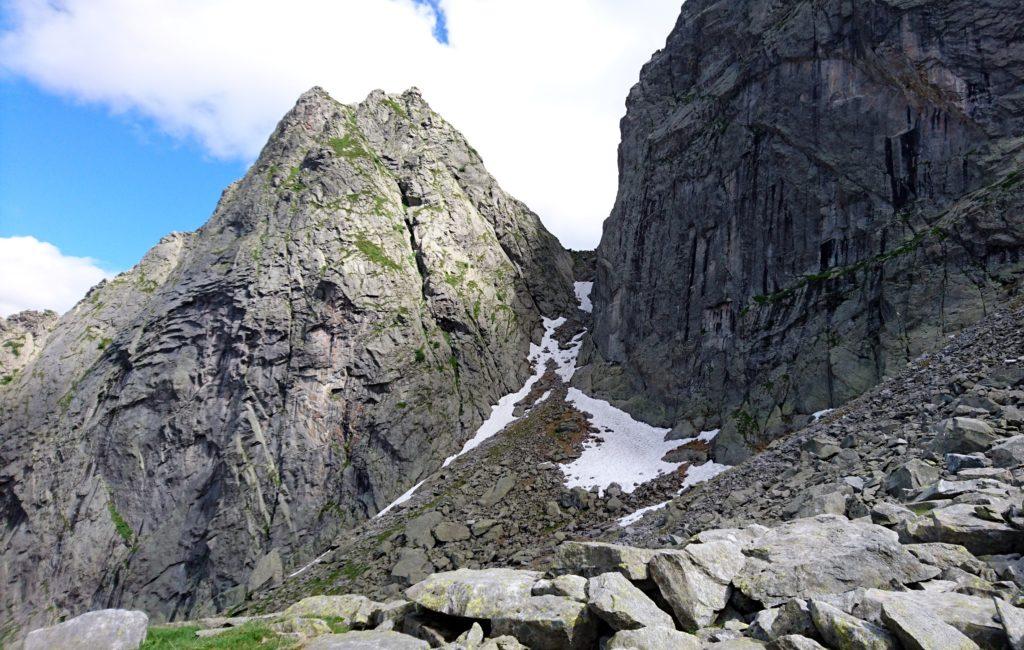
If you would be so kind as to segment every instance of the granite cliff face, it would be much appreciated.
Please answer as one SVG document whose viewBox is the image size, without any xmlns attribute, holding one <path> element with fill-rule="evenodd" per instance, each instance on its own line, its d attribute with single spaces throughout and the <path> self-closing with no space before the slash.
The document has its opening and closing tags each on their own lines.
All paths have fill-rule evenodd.
<svg viewBox="0 0 1024 650">
<path fill-rule="evenodd" d="M 714 454 L 733 464 L 784 430 L 806 423 L 808 414 L 845 403 L 965 325 L 979 320 L 995 303 L 1018 290 L 1024 237 L 1024 93 L 1024 5 L 1016 0 L 985 0 L 969 3 L 940 0 L 838 0 L 778 2 L 766 0 L 688 0 L 666 46 L 645 66 L 628 99 L 619 154 L 620 189 L 598 250 L 594 345 L 585 356 L 592 366 L 577 379 L 651 421 L 684 432 L 722 426 Z"/>
<path fill-rule="evenodd" d="M 530 370 L 525 358 L 542 316 L 573 306 L 572 259 L 526 207 L 502 191 L 461 135 L 429 108 L 415 89 L 399 96 L 375 92 L 359 106 L 345 106 L 314 88 L 285 116 L 251 170 L 225 192 L 211 220 L 196 232 L 165 237 L 134 269 L 96 287 L 73 310 L 48 327 L 43 344 L 21 348 L 16 367 L 2 359 L 10 380 L 0 387 L 0 619 L 35 624 L 90 607 L 133 606 L 159 617 L 177 618 L 221 610 L 319 552 L 338 532 L 379 511 L 461 447 L 500 396 L 518 387 Z"/>
</svg>

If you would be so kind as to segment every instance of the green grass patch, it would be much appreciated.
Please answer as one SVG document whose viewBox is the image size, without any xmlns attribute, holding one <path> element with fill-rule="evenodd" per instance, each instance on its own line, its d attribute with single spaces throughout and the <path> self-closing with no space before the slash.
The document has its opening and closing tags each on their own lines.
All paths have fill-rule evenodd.
<svg viewBox="0 0 1024 650">
<path fill-rule="evenodd" d="M 123 517 L 117 510 L 115 505 L 112 500 L 108 500 L 108 510 L 117 532 L 120 535 L 127 545 L 131 546 L 134 536 L 134 532 L 131 527 Z"/>
<path fill-rule="evenodd" d="M 17 375 L 17 370 L 6 375 L 0 376 L 0 386 L 5 386 L 11 384 L 15 379 Z"/>
<path fill-rule="evenodd" d="M 397 101 L 389 97 L 384 100 L 384 103 L 389 107 L 390 107 L 393 112 L 404 118 L 408 118 L 408 114 L 404 107 L 400 105 Z"/>
<path fill-rule="evenodd" d="M 416 363 L 423 363 L 426 359 L 426 355 L 423 347 L 415 349 L 414 356 Z"/>
<path fill-rule="evenodd" d="M 376 244 L 368 240 L 364 235 L 360 235 L 355 243 L 356 248 L 368 259 L 372 262 L 391 270 L 401 270 L 400 265 L 386 255 L 382 248 Z"/>
<path fill-rule="evenodd" d="M 283 650 L 297 647 L 297 642 L 284 638 L 271 630 L 264 622 L 252 622 L 211 637 L 199 638 L 195 636 L 198 627 L 151 627 L 141 648 L 143 650 L 246 650 L 252 649 L 271 650 Z"/>
<path fill-rule="evenodd" d="M 353 563 L 349 564 L 345 564 L 341 571 L 342 575 L 350 579 L 356 579 L 368 570 L 370 569 L 369 565 L 358 563 Z"/>
<path fill-rule="evenodd" d="M 112 338 L 106 337 L 101 338 L 97 345 L 97 350 L 103 350 L 107 348 L 112 342 Z"/>
<path fill-rule="evenodd" d="M 20 356 L 21 351 L 24 345 L 24 341 L 18 340 L 9 340 L 4 342 L 3 346 L 11 350 L 12 354 L 16 357 Z"/>
<path fill-rule="evenodd" d="M 328 143 L 337 156 L 351 160 L 361 158 L 371 158 L 370 154 L 359 140 L 351 134 L 346 134 L 339 138 L 331 138 Z"/>
</svg>

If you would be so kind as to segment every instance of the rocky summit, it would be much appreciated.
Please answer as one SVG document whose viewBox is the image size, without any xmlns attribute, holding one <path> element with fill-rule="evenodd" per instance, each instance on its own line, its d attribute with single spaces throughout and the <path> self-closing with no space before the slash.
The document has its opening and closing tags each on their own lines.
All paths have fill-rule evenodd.
<svg viewBox="0 0 1024 650">
<path fill-rule="evenodd" d="M 67 315 L 23 314 L 4 321 L 0 405 L 0 490 L 5 531 L 0 544 L 1 611 L 23 623 L 113 602 L 172 618 L 209 613 L 231 606 L 320 552 L 339 531 L 374 514 L 460 449 L 500 396 L 521 385 L 530 368 L 525 358 L 544 314 L 566 311 L 572 303 L 572 259 L 526 207 L 502 191 L 465 139 L 429 107 L 415 90 L 393 97 L 377 91 L 359 106 L 345 106 L 313 88 L 286 114 L 246 177 L 226 190 L 211 220 L 197 232 L 168 235 L 136 267 L 97 287 Z"/>
<path fill-rule="evenodd" d="M 29 648 L 529 649 L 1024 650 L 1024 298 L 1020 295 L 1024 230 L 1024 5 L 1017 0 L 687 0 L 666 44 L 641 71 L 622 122 L 619 193 L 597 251 L 565 251 L 529 209 L 502 191 L 471 146 L 412 89 L 398 96 L 376 91 L 357 107 L 340 104 L 316 87 L 299 98 L 244 178 L 227 189 L 210 221 L 197 231 L 166 236 L 135 268 L 97 286 L 66 315 L 28 311 L 0 321 L 0 643 Z"/>
</svg>

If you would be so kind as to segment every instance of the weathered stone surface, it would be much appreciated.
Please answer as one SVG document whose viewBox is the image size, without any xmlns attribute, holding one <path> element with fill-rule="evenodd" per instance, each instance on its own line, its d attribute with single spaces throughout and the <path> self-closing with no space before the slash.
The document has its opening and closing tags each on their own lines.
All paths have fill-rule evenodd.
<svg viewBox="0 0 1024 650">
<path fill-rule="evenodd" d="M 919 459 L 912 459 L 891 472 L 886 479 L 886 489 L 890 494 L 902 495 L 910 491 L 917 490 L 938 480 L 940 476 L 940 472 L 938 468 Z"/>
<path fill-rule="evenodd" d="M 587 584 L 588 604 L 592 610 L 615 630 L 631 630 L 646 627 L 666 627 L 674 630 L 675 625 L 670 615 L 662 610 L 645 594 L 620 573 L 613 572 L 600 575 L 590 579 Z"/>
<path fill-rule="evenodd" d="M 273 549 L 259 560 L 247 580 L 246 585 L 247 591 L 252 592 L 264 587 L 277 585 L 281 583 L 283 579 L 283 567 L 280 555 L 277 549 Z"/>
<path fill-rule="evenodd" d="M 743 568 L 733 579 L 733 585 L 746 596 L 767 606 L 778 605 L 793 597 L 809 599 L 818 596 L 843 592 L 858 587 L 880 587 L 907 584 L 938 576 L 938 569 L 924 565 L 899 544 L 896 533 L 873 524 L 848 520 L 835 515 L 822 515 L 780 525 L 756 540 L 752 546 L 744 550 L 747 560 Z"/>
<path fill-rule="evenodd" d="M 612 571 L 618 571 L 631 580 L 637 581 L 648 579 L 648 563 L 656 554 L 654 550 L 629 547 L 599 542 L 571 542 L 563 542 L 557 549 L 557 560 L 559 568 L 564 572 L 587 577 L 592 577 Z"/>
<path fill-rule="evenodd" d="M 530 372 L 527 355 L 544 316 L 573 311 L 572 260 L 531 211 L 500 189 L 468 142 L 413 90 L 395 96 L 376 91 L 358 106 L 341 105 L 319 88 L 305 93 L 280 123 L 246 176 L 226 189 L 212 218 L 197 232 L 167 236 L 134 268 L 96 287 L 50 329 L 43 346 L 9 385 L 0 386 L 0 512 L 16 513 L 0 546 L 5 582 L 0 585 L 0 617 L 26 625 L 47 623 L 53 612 L 79 610 L 90 602 L 108 602 L 180 617 L 205 615 L 236 602 L 259 561 L 275 548 L 289 570 L 317 556 L 340 534 L 382 509 L 461 449 L 501 396 L 518 389 Z"/>
<path fill-rule="evenodd" d="M 443 521 L 443 516 L 439 513 L 435 511 L 430 511 L 418 516 L 407 523 L 404 531 L 407 544 L 411 546 L 421 547 L 427 549 L 433 548 L 436 542 L 432 531 Z"/>
<path fill-rule="evenodd" d="M 1016 27 L 1024 18 L 1024 6 L 1005 0 L 988 0 L 955 9 L 926 2 L 870 0 L 854 9 L 844 0 L 796 5 L 766 1 L 688 0 L 664 48 L 653 56 L 630 93 L 621 129 L 619 192 L 599 245 L 594 291 L 594 353 L 576 381 L 596 389 L 649 422 L 667 427 L 698 412 L 722 418 L 713 453 L 717 461 L 733 464 L 767 440 L 805 422 L 808 414 L 849 401 L 924 351 L 945 345 L 947 334 L 983 317 L 1007 292 L 998 278 L 1015 276 L 1024 240 L 1021 188 L 1013 152 L 1024 115 L 1016 99 L 1024 63 Z M 955 104 L 966 118 L 954 126 L 929 122 Z M 977 36 L 970 44 L 945 37 L 965 30 Z M 990 81 L 996 59 L 999 81 Z M 986 87 L 985 98 L 969 89 Z"/>
<path fill-rule="evenodd" d="M 785 635 L 777 639 L 769 645 L 770 650 L 815 650 L 819 649 L 824 650 L 823 646 L 813 639 L 800 635 L 792 634 L 794 635 Z"/>
<path fill-rule="evenodd" d="M 1024 464 L 1024 435 L 1018 435 L 1007 439 L 993 446 L 987 453 L 996 467 L 1007 468 L 1014 468 Z"/>
<path fill-rule="evenodd" d="M 500 477 L 493 487 L 486 492 L 480 499 L 480 504 L 486 507 L 491 507 L 503 500 L 508 493 L 515 487 L 516 479 L 514 475 L 507 474 Z"/>
<path fill-rule="evenodd" d="M 375 613 L 381 608 L 381 604 L 376 603 L 361 595 L 325 595 L 308 597 L 292 605 L 285 610 L 284 615 L 296 617 L 328 617 L 342 620 L 347 627 L 360 628 L 369 626 L 374 619 Z"/>
<path fill-rule="evenodd" d="M 434 536 L 440 543 L 446 543 L 470 539 L 472 536 L 468 527 L 461 523 L 455 522 L 443 522 L 433 529 Z"/>
<path fill-rule="evenodd" d="M 498 635 L 511 635 L 533 650 L 582 650 L 592 648 L 596 640 L 597 630 L 596 619 L 591 613 L 586 604 L 566 598 L 555 596 L 532 596 L 522 600 L 508 602 L 502 611 L 491 617 L 492 633 Z"/>
<path fill-rule="evenodd" d="M 907 531 L 913 539 L 924 542 L 942 542 L 962 545 L 975 555 L 987 555 L 1013 552 L 1020 549 L 1024 543 L 1024 531 L 1012 527 L 1000 521 L 994 521 L 978 516 L 978 506 L 959 503 L 932 510 L 912 521 L 907 523 Z"/>
<path fill-rule="evenodd" d="M 541 577 L 540 572 L 507 569 L 472 570 L 461 569 L 454 571 L 434 574 L 406 590 L 406 597 L 411 601 L 429 610 L 449 615 L 481 619 L 489 619 L 501 616 L 531 597 L 531 588 Z"/>
<path fill-rule="evenodd" d="M 951 568 L 959 569 L 976 575 L 989 577 L 991 573 L 983 562 L 974 557 L 966 548 L 957 544 L 935 543 L 919 543 L 917 544 L 905 544 L 904 547 L 916 557 L 926 564 L 936 567 L 944 571 Z"/>
<path fill-rule="evenodd" d="M 331 627 L 323 620 L 317 618 L 313 618 L 297 616 L 286 616 L 277 620 L 270 624 L 270 629 L 276 632 L 283 634 L 295 635 L 303 639 L 311 638 L 332 633 Z M 203 632 L 210 632 L 214 630 L 200 630 L 200 634 Z M 225 631 L 231 628 L 224 628 Z"/>
<path fill-rule="evenodd" d="M 813 600 L 809 604 L 810 613 L 817 631 L 830 647 L 840 650 L 896 650 L 898 646 L 895 640 L 887 630 L 857 618 L 825 602 Z"/>
<path fill-rule="evenodd" d="M 1014 606 L 999 598 L 995 598 L 994 601 L 999 619 L 1006 633 L 1009 644 L 1012 650 L 1024 650 L 1024 610 Z"/>
<path fill-rule="evenodd" d="M 868 589 L 862 596 L 858 614 L 874 623 L 883 624 L 882 609 L 885 604 L 900 605 L 903 609 L 932 616 L 956 629 L 979 646 L 986 647 L 999 647 L 1005 642 L 1005 633 L 998 620 L 995 606 L 991 598 L 983 598 L 948 592 L 930 592 L 918 591 L 896 592 Z"/>
<path fill-rule="evenodd" d="M 881 612 L 882 619 L 886 625 L 900 640 L 905 648 L 913 650 L 977 650 L 979 646 L 952 626 L 947 624 L 936 616 L 926 611 L 908 606 L 904 603 L 897 601 L 883 603 Z"/>
<path fill-rule="evenodd" d="M 995 442 L 1001 438 L 988 423 L 978 419 L 963 417 L 957 417 L 939 422 L 935 426 L 936 436 L 931 448 L 938 454 L 956 453 L 965 454 L 987 450 Z"/>
<path fill-rule="evenodd" d="M 427 555 L 421 548 L 404 548 L 399 551 L 398 559 L 391 572 L 391 577 L 402 584 L 411 585 L 424 579 L 433 571 L 433 567 Z"/>
<path fill-rule="evenodd" d="M 724 541 L 714 541 L 701 544 L 690 544 L 680 553 L 656 555 L 650 564 L 650 573 L 662 596 L 672 608 L 677 620 L 687 629 L 694 630 L 709 625 L 728 602 L 732 589 L 730 582 L 744 566 L 745 559 L 738 545 Z"/>
<path fill-rule="evenodd" d="M 587 602 L 587 595 L 586 590 L 588 581 L 584 577 L 573 575 L 562 575 L 549 580 L 540 580 L 532 587 L 532 595 L 552 595 L 568 597 L 581 602 Z"/>
<path fill-rule="evenodd" d="M 142 644 L 146 637 L 148 626 L 148 617 L 144 612 L 112 609 L 89 612 L 54 626 L 35 630 L 29 633 L 24 642 L 24 650 L 134 650 Z"/>
<path fill-rule="evenodd" d="M 308 650 L 426 650 L 431 647 L 427 642 L 408 635 L 392 631 L 358 631 L 341 634 L 334 634 L 321 636 L 314 639 L 304 647 Z"/>
<path fill-rule="evenodd" d="M 666 627 L 654 627 L 620 631 L 609 639 L 606 650 L 700 650 L 701 644 L 695 636 Z"/>
</svg>

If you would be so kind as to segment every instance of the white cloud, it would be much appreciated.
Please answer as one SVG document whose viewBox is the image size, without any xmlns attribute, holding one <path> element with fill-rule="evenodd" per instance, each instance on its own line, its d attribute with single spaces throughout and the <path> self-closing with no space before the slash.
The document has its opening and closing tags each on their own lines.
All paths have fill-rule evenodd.
<svg viewBox="0 0 1024 650">
<path fill-rule="evenodd" d="M 52 309 L 61 313 L 69 309 L 83 297 L 89 288 L 111 275 L 97 266 L 91 258 L 66 256 L 55 246 L 32 237 L 0 237 L 0 316 L 5 317 L 26 309 Z"/>
<path fill-rule="evenodd" d="M 465 133 L 505 188 L 529 204 L 567 246 L 592 248 L 614 199 L 617 184 L 616 149 L 625 96 L 643 64 L 664 41 L 679 11 L 679 0 L 440 0 L 448 21 L 450 46 L 441 45 L 432 38 L 433 16 L 429 9 L 407 0 L 7 0 L 11 29 L 0 38 L 0 66 L 59 94 L 145 115 L 174 135 L 197 138 L 216 157 L 252 159 L 279 118 L 305 89 L 320 84 L 341 101 L 356 102 L 378 86 L 392 92 L 418 85 L 434 108 Z"/>
</svg>

